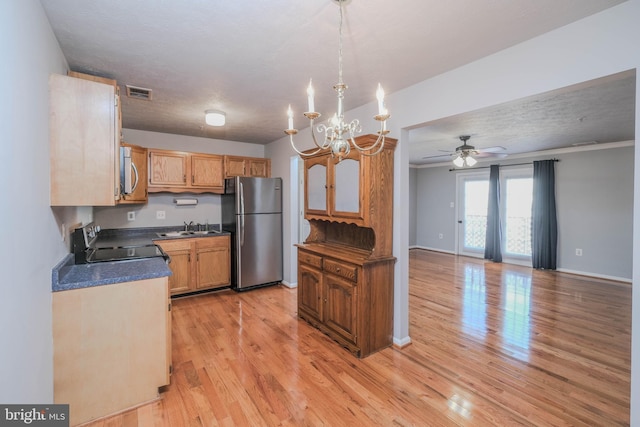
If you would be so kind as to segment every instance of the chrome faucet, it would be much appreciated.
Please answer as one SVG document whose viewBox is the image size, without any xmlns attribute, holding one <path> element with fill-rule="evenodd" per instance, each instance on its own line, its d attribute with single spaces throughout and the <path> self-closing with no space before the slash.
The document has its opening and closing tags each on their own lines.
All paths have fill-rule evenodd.
<svg viewBox="0 0 640 427">
<path fill-rule="evenodd" d="M 191 231 L 193 230 L 194 222 L 192 221 L 188 222 L 190 223 L 184 222 L 184 231 Z"/>
</svg>

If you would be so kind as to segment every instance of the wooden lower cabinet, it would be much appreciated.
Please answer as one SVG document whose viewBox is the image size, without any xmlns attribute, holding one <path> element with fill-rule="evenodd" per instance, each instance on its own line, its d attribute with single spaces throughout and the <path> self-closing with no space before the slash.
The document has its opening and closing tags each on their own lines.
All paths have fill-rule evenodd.
<svg viewBox="0 0 640 427">
<path fill-rule="evenodd" d="M 393 268 L 396 258 L 388 258 L 372 261 L 359 256 L 350 257 L 348 250 L 341 252 L 327 245 L 317 244 L 301 244 L 298 250 L 298 315 L 327 334 L 358 357 L 365 357 L 392 344 L 393 324 Z"/>
<path fill-rule="evenodd" d="M 195 239 L 196 259 L 196 286 L 197 290 L 230 286 L 230 239 L 228 235 L 219 237 Z"/>
<path fill-rule="evenodd" d="M 173 273 L 169 278 L 169 290 L 171 295 L 178 295 L 201 290 L 222 288 L 230 285 L 230 239 L 229 234 L 211 237 L 183 238 L 168 240 L 159 240 L 154 242 L 162 248 L 171 258 L 169 266 Z"/>
<path fill-rule="evenodd" d="M 125 410 L 153 400 L 159 397 L 158 388 L 169 384 L 171 359 L 171 312 L 166 277 L 54 292 L 52 298 L 54 403 L 70 404 L 70 416 L 69 425 L 73 426 Z"/>
</svg>

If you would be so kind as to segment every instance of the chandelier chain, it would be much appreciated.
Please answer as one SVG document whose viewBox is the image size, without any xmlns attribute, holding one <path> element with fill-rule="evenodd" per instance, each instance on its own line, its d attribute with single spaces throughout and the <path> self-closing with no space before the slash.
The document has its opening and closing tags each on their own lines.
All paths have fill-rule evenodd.
<svg viewBox="0 0 640 427">
<path fill-rule="evenodd" d="M 341 85 L 343 84 L 343 25 L 343 0 L 338 0 L 340 8 L 339 31 L 339 60 L 338 69 L 339 67 L 338 74 L 338 84 Z"/>
</svg>

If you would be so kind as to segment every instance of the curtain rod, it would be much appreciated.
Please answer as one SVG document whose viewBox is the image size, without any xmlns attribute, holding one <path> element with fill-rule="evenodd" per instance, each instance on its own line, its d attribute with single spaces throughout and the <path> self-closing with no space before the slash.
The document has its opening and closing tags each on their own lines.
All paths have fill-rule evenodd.
<svg viewBox="0 0 640 427">
<path fill-rule="evenodd" d="M 480 166 L 482 167 L 468 168 L 458 168 L 460 169 L 453 168 L 449 169 L 450 173 L 452 171 L 465 171 L 469 170 L 486 169 L 491 167 L 489 166 Z M 523 163 L 504 165 L 498 165 L 501 167 L 519 166 L 526 165 L 530 165 L 534 163 L 532 162 L 525 162 L 527 163 Z M 554 158 L 550 159 L 548 159 L 554 162 L 558 162 L 561 160 Z"/>
</svg>

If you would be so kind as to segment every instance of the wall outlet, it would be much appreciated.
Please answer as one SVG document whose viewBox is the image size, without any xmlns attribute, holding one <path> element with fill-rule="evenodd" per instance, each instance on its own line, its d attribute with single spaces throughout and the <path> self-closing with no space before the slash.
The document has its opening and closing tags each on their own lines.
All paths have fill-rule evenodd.
<svg viewBox="0 0 640 427">
<path fill-rule="evenodd" d="M 455 205 L 454 202 L 450 202 L 450 208 L 454 208 Z"/>
<path fill-rule="evenodd" d="M 582 256 L 582 249 L 578 248 L 576 248 L 575 252 L 576 256 Z"/>
<path fill-rule="evenodd" d="M 440 238 L 438 239 L 443 239 L 443 234 L 441 233 L 439 233 L 438 237 Z"/>
<path fill-rule="evenodd" d="M 135 221 L 135 211 L 131 211 L 127 212 L 127 220 L 130 221 Z"/>
<path fill-rule="evenodd" d="M 166 217 L 166 212 L 164 211 L 156 211 L 156 219 L 165 219 Z"/>
</svg>

